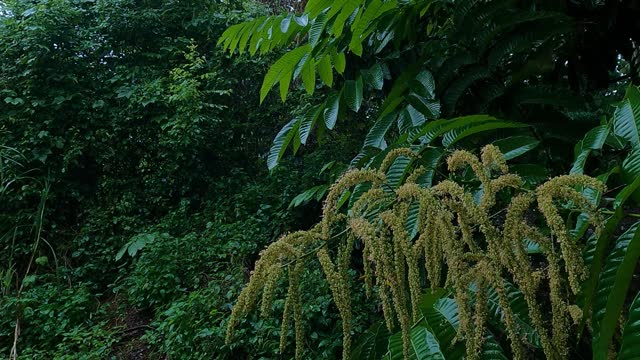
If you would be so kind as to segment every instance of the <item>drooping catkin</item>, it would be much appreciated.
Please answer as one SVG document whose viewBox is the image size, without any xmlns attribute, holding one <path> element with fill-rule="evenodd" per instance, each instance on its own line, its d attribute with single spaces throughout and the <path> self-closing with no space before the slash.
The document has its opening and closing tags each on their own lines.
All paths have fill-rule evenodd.
<svg viewBox="0 0 640 360">
<path fill-rule="evenodd" d="M 580 290 L 580 282 L 586 278 L 586 271 L 580 250 L 571 237 L 563 219 L 554 203 L 556 199 L 571 201 L 578 207 L 590 213 L 595 213 L 593 206 L 584 195 L 573 189 L 578 186 L 587 187 L 600 191 L 604 191 L 604 185 L 595 179 L 584 175 L 564 175 L 551 179 L 536 190 L 539 209 L 544 216 L 549 227 L 559 243 L 572 292 L 576 295 Z"/>
<path fill-rule="evenodd" d="M 280 278 L 282 274 L 282 264 L 277 263 L 272 265 L 267 273 L 267 274 L 263 291 L 261 306 L 261 313 L 264 318 L 270 316 L 273 301 L 277 283 Z"/>
<path fill-rule="evenodd" d="M 331 188 L 324 205 L 322 220 L 310 230 L 287 234 L 263 250 L 248 283 L 239 296 L 228 323 L 227 342 L 231 339 L 239 318 L 246 316 L 261 298 L 262 314 L 269 314 L 279 280 L 288 277 L 289 285 L 285 300 L 279 350 L 284 351 L 290 322 L 294 322 L 296 359 L 303 357 L 304 327 L 301 283 L 306 263 L 317 258 L 325 275 L 342 321 L 343 339 L 343 360 L 349 359 L 353 317 L 351 263 L 356 242 L 362 244 L 364 287 L 368 297 L 379 299 L 387 327 L 390 331 L 398 322 L 403 340 L 403 357 L 410 357 L 410 329 L 420 318 L 419 302 L 425 281 L 433 289 L 443 286 L 450 290 L 457 305 L 459 322 L 455 341 L 465 342 L 468 359 L 479 358 L 486 338 L 486 325 L 491 295 L 492 309 L 497 308 L 515 359 L 524 359 L 527 345 L 510 303 L 511 286 L 519 290 L 526 303 L 531 324 L 538 334 L 545 356 L 549 359 L 566 359 L 568 338 L 572 324 L 583 316 L 578 308 L 569 301 L 577 291 L 586 274 L 578 242 L 570 236 L 558 207 L 567 206 L 588 214 L 597 231 L 600 217 L 592 203 L 576 187 L 585 187 L 600 191 L 604 189 L 602 183 L 583 175 L 569 175 L 551 179 L 533 192 L 525 192 L 520 176 L 509 174 L 505 158 L 494 145 L 482 149 L 480 158 L 467 151 L 455 151 L 446 161 L 451 172 L 469 166 L 481 182 L 481 196 L 477 202 L 470 190 L 452 180 L 445 180 L 428 189 L 415 183 L 424 169 L 420 168 L 407 176 L 407 181 L 393 192 L 384 186 L 387 170 L 399 156 L 416 157 L 410 149 L 392 149 L 378 170 L 349 170 Z M 371 187 L 359 197 L 348 211 L 338 211 L 338 200 L 350 188 L 369 182 Z M 542 267 L 535 268 L 525 248 L 525 240 L 538 244 L 542 253 Z M 498 210 L 498 193 L 507 187 L 512 195 L 509 204 Z M 541 288 L 549 289 L 548 301 L 537 296 Z M 547 322 L 542 315 L 551 308 L 551 319 Z M 415 222 L 406 220 L 417 211 Z M 507 210 L 501 221 L 494 217 Z M 537 207 L 541 216 L 530 210 Z M 426 271 L 418 269 L 422 261 Z M 552 235 L 544 235 L 547 227 Z"/>
</svg>

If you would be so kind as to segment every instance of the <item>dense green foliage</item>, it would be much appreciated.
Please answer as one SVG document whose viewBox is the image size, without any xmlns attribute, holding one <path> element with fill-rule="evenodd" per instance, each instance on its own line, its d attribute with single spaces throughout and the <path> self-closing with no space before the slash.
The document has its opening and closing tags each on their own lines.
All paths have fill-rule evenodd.
<svg viewBox="0 0 640 360">
<path fill-rule="evenodd" d="M 423 188 L 453 177 L 479 199 L 482 193 L 481 181 L 469 170 L 447 175 L 445 158 L 458 149 L 477 150 L 492 143 L 504 153 L 511 171 L 523 177 L 525 189 L 533 189 L 550 177 L 569 173 L 592 175 L 608 185 L 607 192 L 580 189 L 601 211 L 603 230 L 595 233 L 571 202 L 560 203 L 564 222 L 582 252 L 588 272 L 579 292 L 564 299 L 583 313 L 570 330 L 568 357 L 632 359 L 640 345 L 638 285 L 640 174 L 640 90 L 640 47 L 639 8 L 636 1 L 489 0 L 483 1 L 425 0 L 290 1 L 10 0 L 0 3 L 0 356 L 27 358 L 172 358 L 269 359 L 294 357 L 293 346 L 279 353 L 280 317 L 285 310 L 286 280 L 279 281 L 269 318 L 252 313 L 238 322 L 233 339 L 224 342 L 230 315 L 262 249 L 290 231 L 311 228 L 321 217 L 321 204 L 333 183 L 350 168 L 377 170 L 392 149 L 409 148 L 414 154 L 398 156 L 385 172 L 387 192 L 397 191 L 421 165 L 426 171 L 415 180 Z M 304 334 L 302 358 L 331 359 L 341 357 L 343 322 L 321 265 L 311 261 L 301 278 Z M 378 302 L 365 299 L 363 245 L 356 241 L 351 267 L 353 358 L 403 358 L 402 335 L 386 329 Z M 458 334 L 459 314 L 451 287 L 423 283 L 442 290 L 424 295 L 411 335 L 415 358 L 459 358 L 464 355 L 464 339 L 449 347 Z M 491 301 L 482 358 L 513 358 L 501 304 Z M 545 358 L 518 288 L 510 290 L 510 308 L 518 319 L 529 358 Z M 340 195 L 338 213 L 348 214 L 369 185 L 356 185 Z M 539 244 L 526 243 L 532 261 L 545 268 Z M 514 194 L 500 191 L 496 219 Z M 417 229 L 416 210 L 407 217 L 410 233 Z M 539 297 L 548 297 L 548 290 L 541 287 Z M 292 326 L 284 337 L 295 338 Z"/>
<path fill-rule="evenodd" d="M 569 211 L 560 221 L 572 230 L 568 236 L 549 228 L 561 244 L 568 237 L 584 250 L 584 262 L 590 273 L 578 284 L 572 272 L 577 267 L 564 249 L 562 256 L 572 290 L 560 300 L 552 285 L 550 299 L 568 303 L 576 326 L 560 331 L 555 310 L 553 315 L 554 341 L 570 332 L 579 347 L 567 349 L 562 342 L 544 349 L 544 356 L 552 358 L 583 357 L 606 358 L 616 353 L 614 336 L 621 328 L 614 322 L 637 289 L 631 286 L 638 258 L 637 223 L 616 239 L 616 229 L 624 215 L 624 206 L 629 197 L 637 198 L 638 159 L 636 142 L 639 125 L 640 100 L 638 88 L 630 85 L 622 102 L 617 104 L 625 79 L 638 79 L 638 41 L 640 33 L 631 16 L 639 10 L 632 3 L 610 3 L 523 1 L 336 1 L 308 1 L 304 13 L 264 17 L 229 27 L 219 41 L 225 50 L 263 54 L 293 43 L 294 47 L 272 64 L 262 83 L 261 100 L 277 84 L 284 102 L 291 83 L 300 78 L 305 91 L 313 95 L 317 73 L 324 86 L 337 88 L 320 103 L 290 121 L 275 138 L 268 166 L 273 169 L 290 145 L 295 151 L 308 140 L 311 129 L 331 130 L 343 114 L 367 109 L 373 121 L 360 153 L 351 165 L 373 169 L 384 168 L 384 183 L 389 191 L 401 191 L 404 180 L 410 178 L 423 187 L 430 187 L 442 166 L 443 155 L 458 147 L 476 148 L 491 141 L 503 150 L 507 159 L 519 157 L 514 169 L 531 187 L 551 175 L 567 172 L 582 174 L 588 164 L 590 172 L 619 191 L 603 230 L 588 232 L 586 214 L 573 208 L 583 200 L 566 195 L 559 205 Z M 426 318 L 417 322 L 412 331 L 412 354 L 408 353 L 402 310 L 406 303 L 394 294 L 394 305 L 403 331 L 401 343 L 395 335 L 388 338 L 388 347 L 371 344 L 360 347 L 383 350 L 376 353 L 355 353 L 355 357 L 407 356 L 456 358 L 462 355 L 448 344 L 452 338 L 464 338 L 469 346 L 469 332 L 455 327 L 450 337 Z M 494 320 L 493 333 L 504 342 L 507 335 L 514 345 L 513 307 L 520 306 L 520 327 L 528 328 L 527 338 L 540 335 L 525 321 L 527 312 L 536 309 L 529 301 L 525 306 L 494 301 L 491 313 L 504 313 Z M 325 244 L 286 236 L 274 248 L 286 244 L 302 251 L 313 243 L 328 279 L 335 276 L 319 251 L 329 251 L 331 238 L 325 229 L 319 235 L 312 231 L 303 235 Z M 364 184 L 352 184 L 347 176 L 344 181 L 354 187 L 344 192 L 349 216 L 367 188 Z M 473 357 L 495 357 L 500 347 L 489 332 L 480 334 L 491 351 L 477 353 L 468 347 L 461 352 Z M 474 192 L 477 200 L 487 191 L 486 183 L 474 167 L 477 178 L 468 172 L 465 190 Z M 237 302 L 242 315 L 258 289 L 251 281 Z M 380 165 L 382 158 L 401 147 L 410 147 L 413 155 L 398 156 L 392 164 Z M 459 289 L 447 279 L 458 306 L 477 306 L 485 301 L 465 303 Z M 382 234 L 374 214 L 387 210 L 371 203 L 371 214 L 361 214 Z M 596 206 L 603 200 L 603 192 L 584 189 L 584 195 Z M 345 290 L 333 290 L 338 309 L 345 314 Z M 599 126 L 581 136 L 610 112 L 604 104 L 617 105 L 610 121 L 602 120 Z M 324 210 L 323 229 L 333 223 L 332 207 Z M 524 358 L 521 350 L 513 347 L 501 356 Z M 378 326 L 369 341 L 386 343 Z M 600 163 L 587 160 L 593 151 L 601 151 Z M 535 341 L 530 344 L 529 355 L 541 356 Z M 293 263 L 302 264 L 305 258 L 292 250 Z M 407 213 L 406 233 L 412 234 L 411 211 Z M 297 293 L 289 291 L 286 299 L 297 305 Z M 423 166 L 421 177 L 408 176 L 419 166 Z M 559 274 L 549 265 L 549 273 L 542 276 L 552 278 Z M 575 158 L 567 158 L 567 150 L 575 145 Z M 295 273 L 290 271 L 290 288 L 296 286 Z M 603 38 L 586 38 L 589 33 L 605 34 Z M 539 146 L 544 148 L 535 156 L 528 151 Z M 585 336 L 585 323 L 590 325 L 591 336 Z M 272 264 L 267 251 L 262 264 Z M 262 271 L 256 278 L 276 276 Z M 386 286 L 387 278 L 378 286 L 381 294 Z M 533 249 L 543 245 L 527 239 Z M 458 315 L 455 308 L 447 317 L 451 320 Z M 398 269 L 395 279 L 408 276 Z M 470 256 L 483 256 L 471 247 Z M 334 69 L 342 78 L 334 81 Z M 483 111 L 491 115 L 467 115 Z M 431 288 L 440 286 L 429 279 Z M 377 258 L 373 265 L 383 266 Z M 466 115 L 446 120 L 440 118 Z"/>
<path fill-rule="evenodd" d="M 269 58 L 262 61 L 230 58 L 215 49 L 215 41 L 227 25 L 264 10 L 263 5 L 209 2 L 62 1 L 48 2 L 17 1 L 4 3 L 0 35 L 0 66 L 2 166 L 0 271 L 2 275 L 0 354 L 8 356 L 15 340 L 19 357 L 121 357 L 129 351 L 160 352 L 179 358 L 186 352 L 198 358 L 203 354 L 271 354 L 269 343 L 257 344 L 275 325 L 259 321 L 247 335 L 258 341 L 245 340 L 223 350 L 222 336 L 230 305 L 245 279 L 247 268 L 261 248 L 292 227 L 303 226 L 318 210 L 287 210 L 291 198 L 323 177 L 317 175 L 326 157 L 339 160 L 355 150 L 343 139 L 332 137 L 334 149 L 307 156 L 268 178 L 263 156 L 287 111 L 278 101 L 259 106 L 255 82 L 267 69 Z M 332 316 L 328 315 L 318 327 L 318 347 L 330 358 L 339 337 L 332 336 Z M 204 305 L 212 316 L 198 327 L 189 321 L 177 327 L 171 324 L 199 312 Z M 314 312 L 328 312 L 329 302 L 319 297 Z M 128 349 L 131 338 L 139 338 L 148 330 L 149 339 Z"/>
</svg>

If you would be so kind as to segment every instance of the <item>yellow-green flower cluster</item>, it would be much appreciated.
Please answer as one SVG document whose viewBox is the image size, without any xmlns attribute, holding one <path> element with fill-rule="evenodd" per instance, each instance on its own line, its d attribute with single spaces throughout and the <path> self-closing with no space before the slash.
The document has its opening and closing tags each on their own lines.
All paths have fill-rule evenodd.
<svg viewBox="0 0 640 360">
<path fill-rule="evenodd" d="M 415 157 L 411 149 L 393 149 L 387 156 L 378 170 L 349 170 L 331 187 L 325 203 L 322 221 L 312 229 L 284 236 L 262 252 L 248 285 L 240 294 L 229 321 L 227 339 L 231 338 L 238 319 L 252 310 L 261 294 L 263 315 L 269 315 L 278 284 L 286 274 L 289 279 L 281 330 L 281 352 L 285 347 L 290 320 L 294 320 L 297 360 L 303 357 L 303 329 L 300 281 L 306 264 L 315 256 L 325 275 L 342 321 L 343 337 L 343 360 L 348 360 L 351 346 L 352 314 L 350 266 L 354 245 L 358 240 L 362 245 L 364 287 L 368 296 L 379 298 L 387 327 L 391 330 L 398 323 L 402 334 L 404 358 L 410 358 L 410 327 L 421 319 L 419 303 L 425 281 L 433 289 L 444 286 L 452 291 L 458 307 L 459 325 L 456 341 L 464 341 L 468 359 L 478 359 L 487 335 L 485 330 L 490 305 L 498 306 L 514 359 L 525 359 L 527 343 L 510 303 L 513 285 L 522 293 L 532 325 L 539 336 L 543 351 L 548 359 L 566 359 L 569 328 L 582 319 L 581 309 L 570 302 L 586 275 L 579 242 L 571 237 L 558 207 L 565 206 L 587 213 L 594 225 L 598 226 L 598 216 L 595 207 L 577 188 L 605 189 L 601 183 L 584 175 L 569 175 L 551 179 L 534 191 L 525 191 L 520 176 L 508 173 L 508 167 L 498 148 L 490 145 L 482 149 L 480 157 L 466 151 L 456 151 L 446 161 L 451 172 L 469 166 L 481 183 L 481 195 L 479 201 L 461 185 L 451 180 L 445 180 L 431 188 L 423 188 L 415 182 L 425 170 L 421 167 L 408 175 L 404 184 L 391 193 L 385 185 L 387 170 L 399 156 Z M 337 210 L 338 200 L 346 191 L 362 183 L 371 183 L 370 190 L 361 195 L 346 214 Z M 525 240 L 540 245 L 545 261 L 532 264 L 525 247 Z M 497 210 L 496 195 L 503 190 L 512 192 L 510 204 Z M 549 288 L 548 302 L 537 296 L 540 288 Z M 548 304 L 551 308 L 551 321 L 545 321 L 543 314 Z M 539 225 L 545 223 L 552 234 L 545 236 Z M 541 216 L 536 216 L 535 207 L 540 211 Z"/>
</svg>

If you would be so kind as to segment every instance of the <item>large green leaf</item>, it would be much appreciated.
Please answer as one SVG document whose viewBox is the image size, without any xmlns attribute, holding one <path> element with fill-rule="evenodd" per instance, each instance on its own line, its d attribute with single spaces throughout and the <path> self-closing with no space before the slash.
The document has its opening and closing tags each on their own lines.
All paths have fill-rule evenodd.
<svg viewBox="0 0 640 360">
<path fill-rule="evenodd" d="M 309 95 L 313 95 L 315 88 L 315 62 L 313 57 L 309 57 L 304 66 L 301 73 L 302 78 L 304 87 L 306 91 Z"/>
<path fill-rule="evenodd" d="M 618 238 L 615 246 L 607 258 L 600 276 L 598 289 L 594 299 L 592 320 L 593 330 L 593 353 L 594 359 L 606 359 L 609 349 L 624 303 L 629 285 L 640 256 L 640 222 L 637 222 Z"/>
<path fill-rule="evenodd" d="M 426 70 L 422 70 L 415 76 L 415 82 L 420 86 L 412 85 L 412 89 L 416 92 L 421 96 L 431 100 L 435 99 L 435 80 L 431 72 Z"/>
<path fill-rule="evenodd" d="M 351 359 L 356 360 L 380 360 L 388 351 L 388 344 L 391 334 L 386 327 L 385 322 L 378 322 L 373 325 L 363 334 L 359 337 L 354 347 L 351 355 Z"/>
<path fill-rule="evenodd" d="M 431 187 L 433 183 L 433 179 L 438 165 L 444 153 L 441 149 L 437 148 L 429 148 L 422 153 L 418 161 L 418 165 L 424 166 L 426 170 L 425 173 L 418 177 L 417 182 L 420 186 L 425 187 Z"/>
<path fill-rule="evenodd" d="M 616 197 L 613 205 L 614 213 L 607 219 L 603 228 L 598 237 L 587 243 L 583 256 L 585 263 L 589 268 L 589 277 L 583 284 L 582 290 L 578 297 L 577 302 L 582 305 L 582 310 L 584 315 L 578 331 L 580 335 L 585 324 L 586 318 L 591 312 L 594 300 L 594 296 L 599 283 L 605 255 L 611 241 L 612 237 L 624 215 L 623 206 L 629 198 L 640 186 L 640 177 L 631 184 L 621 190 Z M 600 307 L 606 306 L 603 303 L 606 299 L 600 298 Z"/>
<path fill-rule="evenodd" d="M 367 30 L 375 19 L 379 17 L 384 13 L 395 8 L 397 4 L 395 0 L 390 1 L 376 0 L 372 0 L 368 5 L 362 14 L 352 25 L 352 35 L 349 48 L 354 54 L 361 56 L 363 51 L 362 42 L 365 36 L 369 33 Z"/>
<path fill-rule="evenodd" d="M 334 1 L 332 0 L 309 0 L 306 4 L 305 9 L 305 13 L 309 13 L 309 17 L 314 18 L 317 16 L 327 8 L 333 5 Z"/>
<path fill-rule="evenodd" d="M 282 102 L 285 102 L 288 92 L 291 80 L 293 75 L 291 72 L 287 72 L 279 79 L 279 83 L 280 95 Z"/>
<path fill-rule="evenodd" d="M 499 120 L 494 120 L 483 123 L 456 128 L 451 130 L 444 135 L 442 143 L 444 147 L 450 147 L 463 139 L 475 134 L 482 132 L 501 129 L 518 128 L 524 127 L 528 125 L 509 121 Z"/>
<path fill-rule="evenodd" d="M 223 51 L 225 51 L 230 48 L 231 44 L 235 38 L 239 38 L 238 34 L 245 29 L 247 23 L 242 23 L 233 25 L 226 29 L 223 33 L 218 40 L 217 45 L 222 45 Z"/>
<path fill-rule="evenodd" d="M 273 64 L 265 76 L 260 92 L 260 102 L 263 102 L 270 89 L 278 82 L 286 81 L 286 88 L 288 89 L 288 84 L 291 79 L 293 72 L 300 61 L 305 55 L 309 53 L 311 49 L 309 45 L 306 45 L 292 50 L 284 55 Z M 285 86 L 281 84 L 281 90 Z"/>
<path fill-rule="evenodd" d="M 357 112 L 362 104 L 363 96 L 363 81 L 361 76 L 358 76 L 356 80 L 346 80 L 344 88 L 344 94 L 345 100 L 347 104 L 353 111 Z"/>
<path fill-rule="evenodd" d="M 488 115 L 471 115 L 450 119 L 441 119 L 427 122 L 422 128 L 412 131 L 409 135 L 408 142 L 412 143 L 419 139 L 425 144 L 429 144 L 436 138 L 445 133 L 455 130 L 459 132 L 472 125 L 479 125 L 493 121 L 497 121 L 497 119 Z"/>
<path fill-rule="evenodd" d="M 310 28 L 309 33 L 309 43 L 313 48 L 317 45 L 325 27 L 326 23 L 326 15 L 327 14 L 323 13 L 316 17 Z"/>
<path fill-rule="evenodd" d="M 454 299 L 443 297 L 444 291 L 439 291 L 434 294 L 426 294 L 421 301 L 420 308 L 429 327 L 438 340 L 440 347 L 445 353 L 447 359 L 463 359 L 465 354 L 465 350 L 463 342 L 454 342 L 459 326 L 458 308 Z"/>
<path fill-rule="evenodd" d="M 333 85 L 333 73 L 330 56 L 326 54 L 320 58 L 320 60 L 317 64 L 317 69 L 319 76 L 323 83 L 330 87 Z"/>
<path fill-rule="evenodd" d="M 522 335 L 526 338 L 528 343 L 532 346 L 539 348 L 541 347 L 540 339 L 538 333 L 532 325 L 529 316 L 527 304 L 522 293 L 512 284 L 505 280 L 504 283 L 509 304 L 514 319 Z M 499 296 L 494 288 L 489 288 L 487 293 L 489 321 L 494 328 L 499 329 L 502 333 L 506 333 L 506 326 L 504 323 L 504 311 L 501 307 L 499 301 Z M 477 291 L 477 287 L 473 284 L 470 289 L 474 295 Z"/>
<path fill-rule="evenodd" d="M 291 23 L 292 17 L 293 16 L 286 16 L 288 17 L 284 17 L 280 23 L 280 29 L 282 33 L 286 33 L 289 31 L 289 27 Z"/>
<path fill-rule="evenodd" d="M 336 18 L 334 22 L 331 30 L 335 37 L 338 38 L 342 35 L 343 29 L 344 31 L 346 21 L 360 5 L 360 1 L 348 0 L 340 10 L 340 12 Z M 338 68 L 336 65 L 336 69 Z"/>
<path fill-rule="evenodd" d="M 287 208 L 289 209 L 300 206 L 306 204 L 310 201 L 315 199 L 316 201 L 320 201 L 326 193 L 328 189 L 327 183 L 322 185 L 318 185 L 306 190 L 294 197 Z"/>
<path fill-rule="evenodd" d="M 306 143 L 311 131 L 320 115 L 321 111 L 323 107 L 318 105 L 313 107 L 306 111 L 302 118 L 299 128 L 299 136 L 302 144 L 306 144 Z"/>
<path fill-rule="evenodd" d="M 297 132 L 300 123 L 300 119 L 294 118 L 282 128 L 275 138 L 272 146 L 269 152 L 267 159 L 267 165 L 270 170 L 274 168 L 282 157 L 286 149 L 293 138 Z"/>
<path fill-rule="evenodd" d="M 609 135 L 609 125 L 601 125 L 591 130 L 585 135 L 584 139 L 577 143 L 575 147 L 575 160 L 570 171 L 571 174 L 583 174 L 586 161 L 592 149 L 593 150 L 600 150 L 604 145 L 606 140 Z"/>
<path fill-rule="evenodd" d="M 418 227 L 419 223 L 418 222 L 418 218 L 420 211 L 420 204 L 417 200 L 413 200 L 410 205 L 407 217 L 405 220 L 405 228 L 408 234 L 410 239 L 413 240 L 418 233 L 419 228 Z"/>
<path fill-rule="evenodd" d="M 370 68 L 362 72 L 366 83 L 373 88 L 379 90 L 383 89 L 384 81 L 384 73 L 382 67 L 378 62 Z"/>
<path fill-rule="evenodd" d="M 463 72 L 458 78 L 452 82 L 445 92 L 442 97 L 443 106 L 447 113 L 452 113 L 460 98 L 469 88 L 472 84 L 481 79 L 487 78 L 491 76 L 491 73 L 486 68 L 478 66 L 474 66 Z"/>
<path fill-rule="evenodd" d="M 632 151 L 623 162 L 623 173 L 627 179 L 633 179 L 640 176 L 640 90 L 637 86 L 630 85 L 627 90 L 625 97 L 621 103 L 616 107 L 613 117 L 613 126 L 615 134 L 627 140 L 631 145 Z"/>
<path fill-rule="evenodd" d="M 628 318 L 623 330 L 620 350 L 618 356 L 618 360 L 637 360 L 640 355 L 640 292 L 639 292 L 631 304 L 628 313 Z"/>
<path fill-rule="evenodd" d="M 537 147 L 540 142 L 536 139 L 532 137 L 528 136 L 514 136 L 503 139 L 498 140 L 493 142 L 493 145 L 497 146 L 504 155 L 505 160 L 510 160 L 524 154 L 529 151 Z"/>
<path fill-rule="evenodd" d="M 341 74 L 345 71 L 346 65 L 346 58 L 344 52 L 339 52 L 341 53 L 337 53 L 332 56 L 332 60 L 334 64 L 334 66 L 337 72 Z"/>
<path fill-rule="evenodd" d="M 465 358 L 465 347 L 462 341 L 453 342 L 456 336 L 460 323 L 457 304 L 455 300 L 444 296 L 441 289 L 432 294 L 427 294 L 423 296 L 420 307 L 427 325 L 438 341 L 440 349 L 447 359 L 452 359 L 456 360 Z M 479 359 L 488 360 L 494 359 L 499 360 L 508 360 L 504 351 L 496 341 L 492 334 L 488 333 L 485 338 L 484 344 Z"/>
<path fill-rule="evenodd" d="M 388 184 L 391 188 L 396 189 L 398 188 L 409 171 L 413 162 L 413 158 L 405 156 L 398 156 L 394 161 L 387 171 L 386 175 Z"/>
<path fill-rule="evenodd" d="M 615 134 L 629 141 L 633 148 L 640 148 L 640 89 L 632 85 L 628 87 L 624 100 L 616 107 L 613 117 L 613 124 Z"/>
<path fill-rule="evenodd" d="M 636 148 L 629 152 L 623 162 L 622 166 L 624 175 L 626 176 L 626 179 L 634 179 L 640 176 L 640 148 Z"/>
<path fill-rule="evenodd" d="M 323 115 L 325 123 L 327 129 L 333 129 L 337 121 L 338 116 L 339 112 L 340 100 L 340 93 L 333 93 L 329 95 L 326 101 L 326 106 Z"/>
<path fill-rule="evenodd" d="M 439 117 L 441 108 L 440 102 L 438 100 L 428 99 L 421 96 L 417 94 L 412 92 L 407 97 L 407 101 L 421 113 L 426 117 L 430 119 L 435 119 Z"/>
<path fill-rule="evenodd" d="M 397 117 L 397 113 L 394 112 L 378 119 L 371 128 L 365 139 L 364 145 L 365 147 L 369 146 L 381 149 L 385 149 L 387 145 L 384 138 L 387 132 Z"/>
<path fill-rule="evenodd" d="M 432 333 L 424 320 L 417 324 L 411 329 L 410 336 L 410 355 L 409 360 L 444 360 L 445 356 L 442 352 L 438 341 Z M 389 339 L 388 348 L 389 353 L 386 359 L 395 360 L 404 360 L 402 336 L 400 332 L 393 334 Z"/>
</svg>

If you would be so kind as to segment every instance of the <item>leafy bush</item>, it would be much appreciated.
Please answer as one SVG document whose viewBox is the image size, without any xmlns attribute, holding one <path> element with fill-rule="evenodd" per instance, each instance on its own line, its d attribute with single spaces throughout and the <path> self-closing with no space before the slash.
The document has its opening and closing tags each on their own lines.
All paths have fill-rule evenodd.
<svg viewBox="0 0 640 360">
<path fill-rule="evenodd" d="M 290 350 L 279 356 L 275 351 L 278 347 L 277 336 L 281 330 L 281 323 L 275 319 L 262 319 L 257 316 L 247 317 L 232 343 L 225 343 L 226 329 L 233 302 L 244 286 L 245 276 L 242 267 L 231 267 L 210 279 L 209 285 L 182 297 L 173 302 L 166 310 L 158 314 L 152 324 L 154 330 L 147 333 L 146 337 L 150 343 L 156 346 L 159 353 L 166 354 L 173 359 L 184 358 L 197 359 L 214 356 L 218 359 L 276 359 L 293 356 Z M 305 349 L 305 357 L 317 359 L 333 359 L 337 357 L 341 348 L 338 318 L 325 281 L 318 277 L 320 269 L 310 269 L 302 283 L 309 291 L 304 294 L 305 304 L 303 312 L 309 336 Z M 364 301 L 364 293 L 356 294 L 362 302 L 356 307 L 362 310 L 356 321 L 355 331 L 362 332 L 370 319 L 368 314 L 373 308 Z M 284 302 L 278 301 L 273 304 L 272 312 L 282 314 Z M 295 336 L 290 328 L 288 336 Z"/>
<path fill-rule="evenodd" d="M 19 297 L 12 295 L 4 296 L 0 305 L 0 352 L 8 355 L 13 344 L 16 321 L 19 321 L 19 335 L 17 345 L 18 355 L 25 358 L 42 359 L 66 359 L 77 358 L 72 354 L 79 354 L 83 359 L 104 358 L 110 354 L 112 345 L 117 341 L 116 329 L 110 327 L 108 323 L 109 310 L 107 304 L 103 304 L 92 294 L 87 286 L 79 284 L 71 288 L 43 276 L 30 275 L 25 281 L 25 288 Z"/>
</svg>

